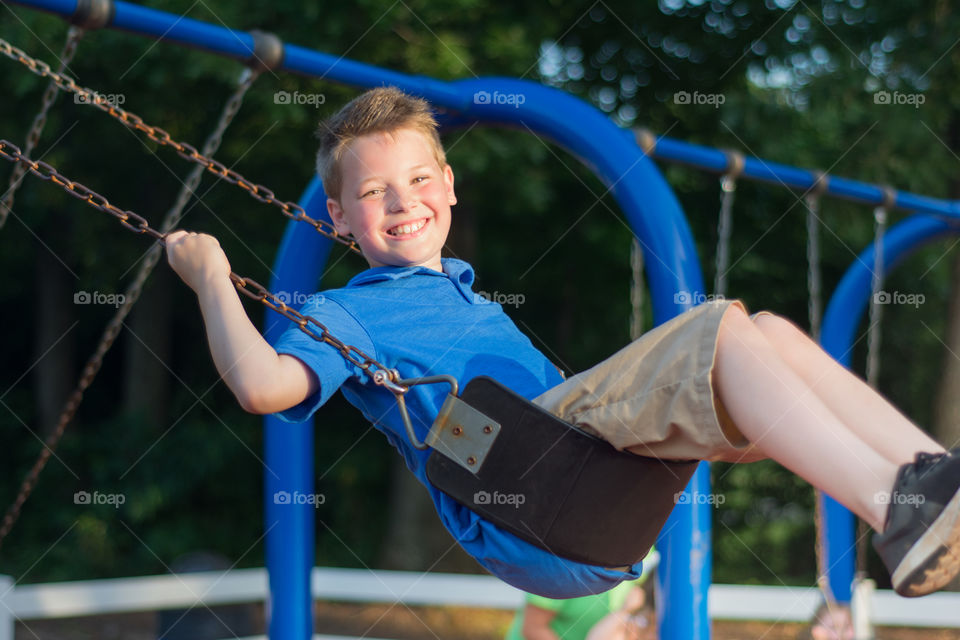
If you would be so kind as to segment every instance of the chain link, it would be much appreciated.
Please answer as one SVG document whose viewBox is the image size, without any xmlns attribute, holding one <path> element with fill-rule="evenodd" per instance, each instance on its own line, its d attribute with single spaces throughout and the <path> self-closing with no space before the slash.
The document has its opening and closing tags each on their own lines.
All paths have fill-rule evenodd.
<svg viewBox="0 0 960 640">
<path fill-rule="evenodd" d="M 49 111 L 57 99 L 59 92 L 57 84 L 52 80 L 45 90 L 42 97 L 40 110 L 35 117 L 27 134 L 23 153 L 29 156 L 37 146 L 46 123 Z M 9 214 L 12 210 L 16 193 L 26 173 L 26 167 L 18 163 L 14 167 L 8 183 L 8 188 L 0 202 L 0 229 L 4 226 Z M 74 57 L 79 43 L 85 32 L 81 27 L 71 26 L 68 32 L 66 41 L 58 59 L 60 60 L 58 73 L 62 73 L 67 67 Z"/>
<path fill-rule="evenodd" d="M 61 89 L 81 96 L 80 102 L 94 106 L 130 128 L 144 133 L 152 140 L 163 146 L 171 147 L 183 158 L 197 164 L 218 177 L 245 190 L 257 200 L 278 207 L 285 216 L 296 221 L 307 222 L 323 235 L 357 253 L 361 253 L 355 241 L 339 233 L 331 223 L 310 217 L 298 203 L 278 199 L 272 191 L 266 187 L 250 181 L 237 172 L 218 161 L 201 153 L 190 144 L 176 141 L 166 130 L 146 124 L 140 117 L 113 104 L 104 96 L 91 89 L 81 87 L 70 77 L 52 70 L 45 62 L 33 58 L 0 37 L 0 54 L 21 63 L 34 74 L 50 79 Z"/>
</svg>

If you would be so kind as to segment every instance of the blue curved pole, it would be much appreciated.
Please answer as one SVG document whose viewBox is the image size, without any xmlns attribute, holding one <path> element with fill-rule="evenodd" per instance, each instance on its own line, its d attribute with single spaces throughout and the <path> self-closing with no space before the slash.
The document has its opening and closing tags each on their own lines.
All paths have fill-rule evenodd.
<svg viewBox="0 0 960 640">
<path fill-rule="evenodd" d="M 850 369 L 853 347 L 857 339 L 856 333 L 871 295 L 875 247 L 871 245 L 861 253 L 848 269 L 831 297 L 824 316 L 821 333 L 821 343 L 826 352 L 844 366 Z M 830 496 L 823 495 L 825 560 L 830 590 L 839 602 L 850 602 L 855 570 L 855 520 L 853 514 Z M 960 233 L 960 228 L 937 217 L 919 215 L 908 218 L 890 228 L 884 236 L 883 247 L 883 273 L 889 273 L 900 262 L 922 246 L 948 235 Z"/>
<path fill-rule="evenodd" d="M 292 497 L 295 491 L 307 495 L 314 494 L 313 421 L 290 425 L 273 416 L 264 416 L 266 557 L 269 574 L 270 597 L 269 612 L 269 636 L 275 639 L 306 639 L 312 637 L 312 604 L 310 577 L 314 565 L 315 533 L 315 510 L 311 504 L 293 499 L 283 501 L 284 491 Z M 331 249 L 331 241 L 305 225 L 290 222 L 287 226 L 274 266 L 270 290 L 286 298 L 291 306 L 300 307 L 300 297 L 317 291 L 319 279 Z M 313 217 L 330 221 L 326 213 L 326 198 L 319 180 L 315 177 L 298 203 Z M 264 335 L 272 345 L 291 322 L 269 309 L 266 315 Z"/>
</svg>

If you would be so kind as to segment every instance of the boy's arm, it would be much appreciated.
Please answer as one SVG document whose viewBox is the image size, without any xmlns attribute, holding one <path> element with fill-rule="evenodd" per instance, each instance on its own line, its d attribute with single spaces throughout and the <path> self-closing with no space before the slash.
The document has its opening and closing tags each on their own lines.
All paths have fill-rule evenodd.
<svg viewBox="0 0 960 640">
<path fill-rule="evenodd" d="M 216 239 L 209 235 L 175 231 L 167 236 L 165 241 L 168 259 L 172 268 L 197 295 L 203 317 L 210 349 L 216 368 L 243 408 L 248 412 L 262 414 L 277 412 L 295 406 L 317 391 L 319 384 L 315 373 L 299 360 L 291 356 L 278 354 L 266 341 L 247 316 L 235 287 L 229 278 L 230 266 Z"/>
</svg>

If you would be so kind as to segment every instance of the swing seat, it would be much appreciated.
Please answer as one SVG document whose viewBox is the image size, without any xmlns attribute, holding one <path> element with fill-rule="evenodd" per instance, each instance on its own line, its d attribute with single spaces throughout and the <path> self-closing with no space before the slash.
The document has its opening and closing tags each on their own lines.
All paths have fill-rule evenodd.
<svg viewBox="0 0 960 640">
<path fill-rule="evenodd" d="M 619 451 L 607 442 L 589 434 L 560 419 L 488 377 L 473 378 L 460 395 L 461 400 L 500 425 L 481 464 L 468 463 L 435 444 L 425 468 L 431 484 L 487 520 L 542 549 L 571 560 L 606 567 L 622 567 L 637 563 L 647 554 L 700 461 L 666 461 Z"/>
</svg>

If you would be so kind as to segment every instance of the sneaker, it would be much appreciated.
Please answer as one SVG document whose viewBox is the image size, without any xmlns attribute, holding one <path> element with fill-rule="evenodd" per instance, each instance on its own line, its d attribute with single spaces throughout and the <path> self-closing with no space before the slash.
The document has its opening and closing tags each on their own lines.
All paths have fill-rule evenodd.
<svg viewBox="0 0 960 640">
<path fill-rule="evenodd" d="M 873 541 L 874 546 L 890 573 L 894 589 L 899 594 L 906 597 L 922 596 L 942 588 L 960 572 L 960 457 L 945 453 L 938 454 L 918 453 L 914 462 L 901 466 L 890 499 L 884 532 L 876 535 Z"/>
</svg>

